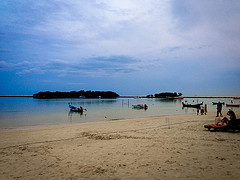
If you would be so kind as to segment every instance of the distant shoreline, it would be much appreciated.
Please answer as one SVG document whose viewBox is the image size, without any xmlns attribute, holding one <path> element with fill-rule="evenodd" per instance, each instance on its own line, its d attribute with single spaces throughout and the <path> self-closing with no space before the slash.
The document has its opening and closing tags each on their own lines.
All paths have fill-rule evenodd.
<svg viewBox="0 0 240 180">
<path fill-rule="evenodd" d="M 183 96 L 183 98 L 240 98 L 239 96 Z M 33 97 L 33 95 L 7 95 L 5 96 L 0 96 L 1 97 Z M 117 98 L 147 98 L 146 96 L 120 96 Z M 154 98 L 148 98 L 150 99 L 156 99 Z M 81 99 L 80 97 L 79 99 Z"/>
<path fill-rule="evenodd" d="M 237 96 L 186 96 L 183 98 L 240 98 Z"/>
<path fill-rule="evenodd" d="M 181 96 L 184 98 L 239 98 L 239 96 Z M 121 96 L 118 98 L 147 98 L 146 96 Z M 148 98 L 149 99 L 159 99 L 157 98 Z"/>
<path fill-rule="evenodd" d="M 1 97 L 33 97 L 33 95 L 7 95 L 5 96 L 0 96 Z"/>
</svg>

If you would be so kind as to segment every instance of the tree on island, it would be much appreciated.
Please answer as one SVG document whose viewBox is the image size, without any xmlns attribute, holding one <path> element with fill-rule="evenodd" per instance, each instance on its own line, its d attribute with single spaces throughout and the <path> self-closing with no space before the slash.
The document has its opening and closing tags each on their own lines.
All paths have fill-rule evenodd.
<svg viewBox="0 0 240 180">
<path fill-rule="evenodd" d="M 33 95 L 34 98 L 43 99 L 60 98 L 116 98 L 120 96 L 116 93 L 111 91 L 86 91 L 82 90 L 80 91 L 62 92 L 58 91 L 54 92 L 47 91 L 43 92 L 39 92 Z"/>
<path fill-rule="evenodd" d="M 178 93 L 174 92 L 175 93 L 169 92 L 163 92 L 165 93 L 160 93 L 153 95 L 147 95 L 147 98 L 164 98 L 173 97 L 177 97 L 182 96 L 182 93 Z"/>
</svg>

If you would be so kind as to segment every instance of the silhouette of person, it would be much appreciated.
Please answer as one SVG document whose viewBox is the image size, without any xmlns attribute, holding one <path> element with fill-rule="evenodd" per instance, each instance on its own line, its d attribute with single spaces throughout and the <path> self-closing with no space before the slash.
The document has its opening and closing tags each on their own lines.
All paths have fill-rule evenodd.
<svg viewBox="0 0 240 180">
<path fill-rule="evenodd" d="M 219 115 L 220 113 L 221 118 L 223 116 L 221 110 L 222 112 L 222 104 L 219 102 L 218 101 L 217 108 L 217 116 L 216 117 L 220 116 Z"/>
<path fill-rule="evenodd" d="M 207 113 L 207 104 L 205 104 L 204 108 L 205 116 Z"/>
</svg>

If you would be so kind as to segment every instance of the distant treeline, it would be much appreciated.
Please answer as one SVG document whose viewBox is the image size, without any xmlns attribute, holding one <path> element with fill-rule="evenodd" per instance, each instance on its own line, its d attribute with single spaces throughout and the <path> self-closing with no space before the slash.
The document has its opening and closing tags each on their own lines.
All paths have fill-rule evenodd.
<svg viewBox="0 0 240 180">
<path fill-rule="evenodd" d="M 33 95 L 34 98 L 44 99 L 59 98 L 116 98 L 120 96 L 117 93 L 109 91 L 86 91 L 82 90 L 80 91 L 62 92 L 57 91 L 55 92 L 46 91 L 44 92 L 39 92 Z"/>
<path fill-rule="evenodd" d="M 150 98 L 161 98 L 174 97 L 178 97 L 182 95 L 182 93 L 178 93 L 174 92 L 175 93 L 169 92 L 163 92 L 165 93 L 160 93 L 153 95 L 148 95 L 145 97 Z"/>
</svg>

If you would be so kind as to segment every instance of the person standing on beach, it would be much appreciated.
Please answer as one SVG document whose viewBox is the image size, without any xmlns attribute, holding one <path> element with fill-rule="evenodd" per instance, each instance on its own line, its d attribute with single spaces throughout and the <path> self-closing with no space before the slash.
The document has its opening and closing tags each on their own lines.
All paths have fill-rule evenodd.
<svg viewBox="0 0 240 180">
<path fill-rule="evenodd" d="M 220 116 L 219 115 L 220 113 L 221 118 L 223 116 L 221 112 L 222 110 L 222 104 L 219 102 L 218 101 L 217 108 L 217 116 L 216 117 Z"/>
<path fill-rule="evenodd" d="M 207 115 L 207 104 L 205 104 L 204 109 L 205 115 Z"/>
<path fill-rule="evenodd" d="M 201 114 L 202 116 L 204 113 L 204 109 L 203 102 L 200 106 Z"/>
</svg>

